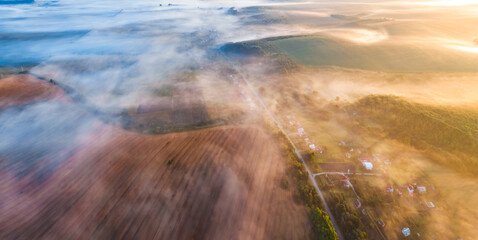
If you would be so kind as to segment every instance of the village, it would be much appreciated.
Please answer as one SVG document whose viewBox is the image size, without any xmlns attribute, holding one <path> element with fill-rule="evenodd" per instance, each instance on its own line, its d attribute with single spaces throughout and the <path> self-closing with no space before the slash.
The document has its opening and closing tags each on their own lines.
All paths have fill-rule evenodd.
<svg viewBox="0 0 478 240">
<path fill-rule="evenodd" d="M 426 220 L 433 212 L 443 211 L 439 203 L 441 194 L 423 173 L 417 170 L 416 166 L 407 162 L 400 154 L 390 153 L 389 154 L 374 150 L 376 143 L 370 143 L 372 138 L 368 139 L 361 143 L 353 138 L 344 138 L 333 141 L 329 139 L 322 141 L 318 134 L 321 130 L 320 125 L 310 133 L 311 123 L 303 124 L 298 119 L 307 120 L 299 110 L 286 114 L 274 113 L 284 131 L 300 152 L 311 171 L 314 179 L 324 196 L 327 203 L 335 215 L 335 219 L 342 219 L 336 215 L 335 206 L 339 204 L 338 199 L 342 199 L 340 203 L 346 205 L 348 210 L 347 214 L 352 214 L 360 220 L 359 226 L 367 235 L 367 239 L 434 239 L 434 233 L 428 232 L 425 226 Z M 258 114 L 263 112 L 263 108 L 268 111 L 259 95 L 261 88 L 256 91 L 247 81 L 243 81 L 241 74 L 227 73 L 226 77 L 234 86 L 245 109 Z M 405 171 L 414 174 L 404 174 Z M 343 229 L 350 229 L 349 225 Z M 337 220 L 339 226 L 342 224 Z"/>
<path fill-rule="evenodd" d="M 331 146 L 319 144 L 307 132 L 298 120 L 293 115 L 287 115 L 284 121 L 290 136 L 308 157 L 308 162 L 316 172 L 313 174 L 317 183 L 325 194 L 327 201 L 332 200 L 331 192 L 343 194 L 347 203 L 355 209 L 366 229 L 367 234 L 370 239 L 398 239 L 394 237 L 388 237 L 388 235 L 394 235 L 401 239 L 423 239 L 419 224 L 408 225 L 404 222 L 401 226 L 396 226 L 397 221 L 387 216 L 401 215 L 401 213 L 392 213 L 388 214 L 381 208 L 398 209 L 403 205 L 413 206 L 421 211 L 434 211 L 436 207 L 434 200 L 438 196 L 434 185 L 428 182 L 426 178 L 420 178 L 405 184 L 398 184 L 388 175 L 389 171 L 393 171 L 393 160 L 378 153 L 373 153 L 359 145 L 345 141 L 337 141 L 337 147 L 341 150 L 342 158 L 330 155 L 327 151 Z M 391 231 L 401 234 L 387 234 Z M 389 227 L 388 223 L 394 226 L 394 230 Z M 378 190 L 376 184 L 381 185 Z M 333 201 L 327 204 L 334 205 Z"/>
</svg>

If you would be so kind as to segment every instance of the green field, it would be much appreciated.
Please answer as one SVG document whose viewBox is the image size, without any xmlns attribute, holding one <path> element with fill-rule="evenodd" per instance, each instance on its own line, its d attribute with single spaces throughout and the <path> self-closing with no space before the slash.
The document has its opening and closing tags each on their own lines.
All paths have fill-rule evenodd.
<svg viewBox="0 0 478 240">
<path fill-rule="evenodd" d="M 317 36 L 303 36 L 273 39 L 269 41 L 281 51 L 295 59 L 301 64 L 315 66 L 337 66 L 349 68 L 354 68 L 377 71 L 400 72 L 478 72 L 478 56 L 458 52 L 451 50 L 416 44 L 404 44 L 396 42 L 383 42 L 371 44 L 360 44 L 325 36 L 315 35 Z"/>
</svg>

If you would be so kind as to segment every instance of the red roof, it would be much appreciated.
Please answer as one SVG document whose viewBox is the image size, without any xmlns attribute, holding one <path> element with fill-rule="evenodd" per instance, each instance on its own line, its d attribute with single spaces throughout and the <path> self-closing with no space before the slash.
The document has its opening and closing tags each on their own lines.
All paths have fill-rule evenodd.
<svg viewBox="0 0 478 240">
<path fill-rule="evenodd" d="M 348 177 L 347 176 L 343 176 L 341 179 L 341 181 L 348 181 Z"/>
</svg>

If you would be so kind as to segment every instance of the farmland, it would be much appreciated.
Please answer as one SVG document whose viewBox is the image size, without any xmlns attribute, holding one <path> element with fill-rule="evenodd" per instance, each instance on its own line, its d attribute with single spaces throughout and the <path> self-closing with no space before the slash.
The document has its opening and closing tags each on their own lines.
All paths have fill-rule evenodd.
<svg viewBox="0 0 478 240">
<path fill-rule="evenodd" d="M 226 120 L 227 126 L 211 127 L 194 131 L 188 130 L 200 116 L 218 118 L 241 112 L 247 102 L 247 93 L 230 87 L 232 79 L 211 84 L 206 73 L 186 85 L 179 82 L 154 86 L 152 95 L 148 95 L 146 103 L 139 102 L 133 114 L 136 123 L 144 122 L 162 126 L 168 122 L 186 128 L 180 132 L 156 135 L 140 133 L 141 128 L 129 130 L 102 120 L 91 109 L 82 107 L 82 101 L 70 100 L 57 85 L 25 75 L 0 80 L 1 89 L 17 89 L 10 84 L 19 82 L 22 89 L 36 89 L 31 93 L 13 102 L 4 110 L 0 111 L 1 135 L 11 139 L 29 135 L 20 146 L 0 145 L 0 239 L 55 239 L 68 237 L 76 239 L 91 238 L 98 239 L 115 238 L 166 239 L 269 239 L 275 238 L 306 239 L 313 237 L 311 221 L 305 206 L 296 198 L 297 188 L 292 184 L 286 188 L 281 187 L 281 181 L 295 182 L 287 171 L 287 160 L 277 141 L 257 121 L 259 115 L 249 114 L 247 122 L 240 125 Z M 37 120 L 34 126 L 25 129 L 22 124 L 30 124 L 40 111 L 47 116 Z M 237 100 L 224 104 L 230 98 L 243 98 L 244 104 Z M 179 130 L 173 126 L 164 130 L 173 132 Z M 162 116 L 169 116 L 165 122 L 159 122 Z M 209 92 L 203 99 L 201 91 Z M 213 89 L 222 86 L 224 91 Z M 19 114 L 24 108 L 28 113 Z M 83 129 L 75 132 L 69 129 Z M 197 110 L 203 113 L 196 116 Z"/>
<path fill-rule="evenodd" d="M 0 84 L 0 109 L 5 108 L 12 106 L 52 99 L 60 99 L 64 95 L 61 89 L 51 84 L 46 83 L 45 81 L 41 81 L 29 75 L 17 75 L 15 76 L 11 76 L 7 78 L 1 79 Z"/>
<path fill-rule="evenodd" d="M 257 239 L 285 237 L 289 239 L 309 238 L 310 224 L 304 208 L 294 203 L 291 190 L 280 189 L 280 181 L 285 174 L 286 162 L 272 139 L 258 127 L 250 126 L 234 127 L 225 127 L 166 135 L 152 136 L 126 132 L 113 127 L 105 127 L 93 134 L 42 184 L 35 188 L 28 188 L 31 175 L 19 178 L 5 169 L 1 170 L 0 206 L 1 210 L 0 229 L 2 239 L 62 238 L 66 237 L 79 238 L 89 237 L 96 238 L 185 239 L 197 238 L 216 239 Z"/>
</svg>

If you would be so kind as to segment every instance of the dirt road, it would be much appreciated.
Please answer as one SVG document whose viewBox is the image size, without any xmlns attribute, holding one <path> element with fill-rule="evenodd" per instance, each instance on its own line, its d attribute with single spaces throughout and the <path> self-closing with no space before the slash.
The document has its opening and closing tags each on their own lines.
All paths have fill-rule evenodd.
<svg viewBox="0 0 478 240">
<path fill-rule="evenodd" d="M 287 138 L 292 145 L 298 158 L 301 160 L 307 171 L 310 179 L 314 186 L 323 203 L 324 203 L 325 209 L 330 218 L 340 240 L 344 240 L 339 227 L 320 189 L 315 180 L 312 172 L 311 172 L 304 159 L 295 145 L 290 138 L 286 131 L 282 127 L 281 125 L 267 107 L 264 103 L 262 99 L 257 93 L 247 79 L 241 72 L 237 66 L 222 52 L 221 53 L 222 55 L 235 71 L 240 75 L 241 79 L 245 82 L 249 89 L 254 95 L 257 100 L 260 104 L 268 116 L 272 119 L 275 124 L 280 130 Z"/>
</svg>

